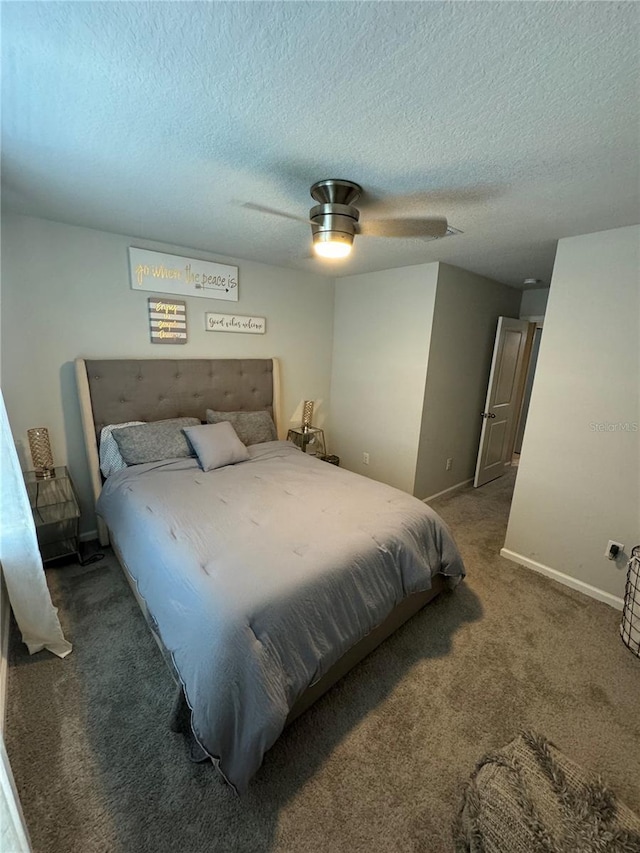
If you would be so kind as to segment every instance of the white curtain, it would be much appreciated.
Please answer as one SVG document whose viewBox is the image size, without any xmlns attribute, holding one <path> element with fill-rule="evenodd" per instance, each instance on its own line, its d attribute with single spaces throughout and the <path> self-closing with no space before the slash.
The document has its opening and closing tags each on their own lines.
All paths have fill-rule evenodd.
<svg viewBox="0 0 640 853">
<path fill-rule="evenodd" d="M 45 648 L 63 658 L 71 652 L 72 646 L 64 638 L 57 614 L 57 609 L 52 604 L 40 554 L 29 500 L 8 420 L 3 398 L 0 391 L 0 560 L 11 606 L 24 641 L 31 655 Z"/>
<path fill-rule="evenodd" d="M 31 847 L 20 803 L 18 797 L 5 747 L 4 741 L 0 738 L 0 849 L 5 853 L 30 853 Z"/>
</svg>

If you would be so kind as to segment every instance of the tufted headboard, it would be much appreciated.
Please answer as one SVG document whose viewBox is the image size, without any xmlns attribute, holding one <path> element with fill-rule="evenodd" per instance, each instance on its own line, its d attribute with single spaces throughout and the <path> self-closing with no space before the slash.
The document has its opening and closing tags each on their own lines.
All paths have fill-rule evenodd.
<svg viewBox="0 0 640 853">
<path fill-rule="evenodd" d="M 244 411 L 267 410 L 272 414 L 278 434 L 281 438 L 279 363 L 277 359 L 86 359 L 77 358 L 75 364 L 85 442 L 94 497 L 97 501 L 102 485 L 98 455 L 98 443 L 100 432 L 105 425 L 135 420 L 150 421 L 186 416 L 204 419 L 207 408 L 223 411 Z M 106 545 L 107 537 L 99 519 L 100 541 Z"/>
</svg>

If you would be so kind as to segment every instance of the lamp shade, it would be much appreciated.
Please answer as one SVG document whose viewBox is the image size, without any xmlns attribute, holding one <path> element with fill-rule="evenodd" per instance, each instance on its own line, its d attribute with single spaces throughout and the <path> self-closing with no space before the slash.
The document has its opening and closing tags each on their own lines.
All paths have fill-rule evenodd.
<svg viewBox="0 0 640 853">
<path fill-rule="evenodd" d="M 310 426 L 313 418 L 314 402 L 313 400 L 306 400 L 303 404 L 303 416 L 302 425 L 306 427 Z"/>
<path fill-rule="evenodd" d="M 44 427 L 33 428 L 28 430 L 28 438 L 32 460 L 37 477 L 43 479 L 48 479 L 54 476 L 54 465 L 48 430 Z"/>
</svg>

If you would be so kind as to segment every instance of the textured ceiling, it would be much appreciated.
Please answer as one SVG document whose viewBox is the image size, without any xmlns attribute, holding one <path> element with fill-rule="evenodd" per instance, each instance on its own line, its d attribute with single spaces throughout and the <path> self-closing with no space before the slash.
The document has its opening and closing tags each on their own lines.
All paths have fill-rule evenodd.
<svg viewBox="0 0 640 853">
<path fill-rule="evenodd" d="M 229 3 L 153 2 L 2 2 L 2 85 L 3 205 L 13 211 L 272 264 L 341 275 L 442 260 L 518 286 L 526 276 L 549 282 L 557 238 L 640 222 L 640 5 L 635 3 L 563 2 L 239 2 Z M 241 206 L 247 202 L 305 216 L 311 204 L 309 184 L 331 176 L 358 181 L 367 189 L 361 217 L 443 214 L 463 235 L 432 242 L 359 237 L 349 261 L 331 262 L 310 259 L 310 229 L 305 224 L 262 214 Z"/>
</svg>

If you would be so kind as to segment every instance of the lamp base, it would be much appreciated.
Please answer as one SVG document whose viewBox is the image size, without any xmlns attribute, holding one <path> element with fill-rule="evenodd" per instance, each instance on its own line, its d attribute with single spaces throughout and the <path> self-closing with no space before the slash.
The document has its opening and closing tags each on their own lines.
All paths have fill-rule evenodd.
<svg viewBox="0 0 640 853">
<path fill-rule="evenodd" d="M 36 475 L 36 479 L 50 479 L 55 478 L 56 474 L 54 468 L 50 469 L 36 469 L 35 473 Z"/>
</svg>

